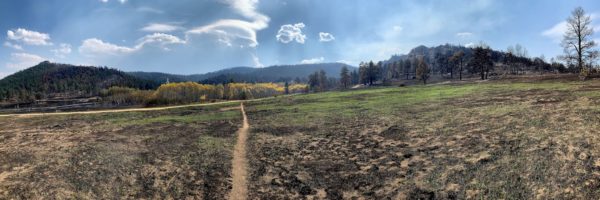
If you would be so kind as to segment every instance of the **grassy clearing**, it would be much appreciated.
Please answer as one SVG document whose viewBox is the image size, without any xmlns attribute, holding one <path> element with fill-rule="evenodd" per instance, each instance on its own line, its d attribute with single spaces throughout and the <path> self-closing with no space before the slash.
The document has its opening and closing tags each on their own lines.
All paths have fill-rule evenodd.
<svg viewBox="0 0 600 200">
<path fill-rule="evenodd" d="M 55 116 L 49 117 L 5 118 L 0 120 L 0 173 L 0 198 L 32 199 L 50 197 L 61 199 L 114 199 L 121 198 L 144 199 L 182 199 L 189 198 L 212 199 L 224 199 L 231 184 L 227 181 L 230 169 L 231 150 L 235 141 L 235 132 L 241 122 L 240 112 L 235 110 L 220 111 L 229 104 L 204 107 L 191 107 L 157 111 Z"/>
<path fill-rule="evenodd" d="M 249 142 L 250 182 L 250 199 L 292 199 L 301 198 L 338 199 L 343 198 L 390 199 L 532 199 L 595 199 L 600 197 L 600 95 L 600 81 L 553 81 L 511 83 L 500 81 L 443 85 L 380 88 L 279 97 L 245 103 L 251 127 Z M 190 107 L 156 111 L 0 119 L 0 194 L 0 198 L 39 198 L 43 197 L 96 199 L 119 198 L 152 199 L 186 198 L 223 199 L 228 192 L 232 149 L 241 119 L 237 103 L 202 107 Z"/>
<path fill-rule="evenodd" d="M 599 198 L 600 158 L 600 138 L 597 134 L 600 126 L 597 90 L 600 86 L 600 81 L 577 82 L 553 81 L 543 81 L 532 83 L 487 82 L 474 84 L 418 86 L 402 88 L 388 88 L 316 94 L 279 98 L 264 102 L 252 102 L 247 108 L 250 121 L 254 126 L 251 142 L 253 197 L 258 198 L 308 197 L 327 198 L 342 198 L 362 197 L 379 199 L 386 198 L 409 198 L 508 199 Z"/>
</svg>

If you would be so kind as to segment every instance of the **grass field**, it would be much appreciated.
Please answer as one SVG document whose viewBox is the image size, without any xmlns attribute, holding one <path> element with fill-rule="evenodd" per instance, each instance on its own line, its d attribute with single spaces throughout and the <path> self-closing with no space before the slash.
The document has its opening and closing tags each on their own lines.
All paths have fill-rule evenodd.
<svg viewBox="0 0 600 200">
<path fill-rule="evenodd" d="M 251 139 L 251 184 L 252 198 L 267 199 L 308 196 L 331 199 L 361 197 L 372 199 L 396 198 L 403 199 L 431 198 L 452 199 L 513 199 L 600 198 L 600 154 L 598 130 L 600 121 L 599 97 L 600 81 L 572 82 L 555 80 L 532 83 L 493 82 L 474 84 L 423 86 L 323 93 L 250 103 L 247 108 L 253 135 Z"/>
<path fill-rule="evenodd" d="M 38 199 L 46 197 L 88 199 L 117 199 L 122 197 L 134 199 L 155 199 L 199 197 L 206 199 L 224 199 L 230 186 L 225 177 L 229 176 L 232 148 L 235 141 L 235 133 L 241 120 L 239 111 L 233 110 L 222 111 L 220 107 L 233 105 L 182 108 L 160 111 L 115 113 L 103 114 L 16 118 L 0 118 L 0 194 L 0 198 Z"/>
<path fill-rule="evenodd" d="M 300 198 L 333 199 L 350 199 L 354 197 L 372 199 L 415 199 L 419 198 L 454 199 L 562 199 L 566 198 L 595 199 L 600 198 L 600 81 L 543 80 L 532 82 L 511 80 L 407 87 L 387 87 L 280 97 L 245 103 L 251 129 L 248 147 L 250 199 L 295 199 Z M 230 189 L 231 156 L 236 130 L 241 126 L 241 114 L 231 104 L 157 111 L 55 116 L 0 118 L 0 198 L 35 198 L 51 196 L 59 198 L 114 198 L 118 197 L 156 199 L 193 197 L 203 199 L 224 199 Z"/>
</svg>

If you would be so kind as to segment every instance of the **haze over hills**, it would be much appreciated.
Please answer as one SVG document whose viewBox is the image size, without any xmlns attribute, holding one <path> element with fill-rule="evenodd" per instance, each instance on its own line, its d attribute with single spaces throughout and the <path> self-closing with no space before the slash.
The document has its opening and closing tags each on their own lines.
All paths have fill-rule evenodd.
<svg viewBox="0 0 600 200">
<path fill-rule="evenodd" d="M 329 77 L 339 78 L 339 74 L 342 67 L 346 66 L 352 70 L 356 69 L 355 67 L 341 63 L 319 63 L 317 64 L 278 65 L 261 68 L 249 67 L 234 67 L 204 74 L 181 75 L 155 72 L 128 72 L 128 74 L 145 79 L 153 80 L 159 82 L 165 82 L 167 79 L 172 82 L 190 81 L 208 83 L 214 84 L 228 81 L 241 82 L 278 82 L 291 81 L 298 78 L 300 79 L 304 79 L 310 74 L 323 69 Z"/>
</svg>

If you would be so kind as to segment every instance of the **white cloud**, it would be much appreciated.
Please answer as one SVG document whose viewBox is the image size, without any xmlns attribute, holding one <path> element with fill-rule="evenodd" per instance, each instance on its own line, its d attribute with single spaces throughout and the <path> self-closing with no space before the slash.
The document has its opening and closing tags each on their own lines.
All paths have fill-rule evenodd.
<svg viewBox="0 0 600 200">
<path fill-rule="evenodd" d="M 302 30 L 305 26 L 305 24 L 303 23 L 299 23 L 295 24 L 290 24 L 282 25 L 279 30 L 276 36 L 277 40 L 283 43 L 288 43 L 294 41 L 298 43 L 304 44 L 306 37 L 306 35 L 302 34 Z"/>
<path fill-rule="evenodd" d="M 301 61 L 301 64 L 311 64 L 322 63 L 324 61 L 324 57 L 319 57 L 317 58 L 305 59 Z"/>
<path fill-rule="evenodd" d="M 119 46 L 114 44 L 108 43 L 96 38 L 91 38 L 83 41 L 82 45 L 79 48 L 79 52 L 83 54 L 92 55 L 104 54 L 107 55 L 114 55 L 126 53 L 131 53 L 135 51 L 136 51 L 136 49 L 123 46 Z"/>
<path fill-rule="evenodd" d="M 10 42 L 7 41 L 2 44 L 6 47 L 12 48 L 16 50 L 23 50 L 22 46 L 17 44 L 14 44 Z"/>
<path fill-rule="evenodd" d="M 335 40 L 335 38 L 332 34 L 324 32 L 320 32 L 319 35 L 319 39 L 320 37 L 319 41 L 322 42 L 329 42 Z"/>
<path fill-rule="evenodd" d="M 193 35 L 212 34 L 218 36 L 218 41 L 226 44 L 230 46 L 233 41 L 237 39 L 242 39 L 248 41 L 248 46 L 254 47 L 258 45 L 256 34 L 257 31 L 267 28 L 270 17 L 256 11 L 256 5 L 259 0 L 224 0 L 222 1 L 228 4 L 235 12 L 253 21 L 247 21 L 236 19 L 222 19 L 207 25 L 194 28 L 186 32 L 186 36 Z"/>
<path fill-rule="evenodd" d="M 151 44 L 158 44 L 164 50 L 170 51 L 170 49 L 165 47 L 166 45 L 175 44 L 185 44 L 186 41 L 172 35 L 161 33 L 153 33 L 155 34 L 145 36 L 139 39 L 136 46 L 132 47 L 120 46 L 106 42 L 96 38 L 92 38 L 84 40 L 82 44 L 79 48 L 79 52 L 90 56 L 99 55 L 112 55 L 127 54 L 135 52 L 142 49 L 145 46 Z"/>
<path fill-rule="evenodd" d="M 27 68 L 35 65 L 46 60 L 46 59 L 40 56 L 32 54 L 24 53 L 12 53 L 11 56 L 11 62 L 7 63 L 5 67 L 15 70 L 19 70 Z"/>
<path fill-rule="evenodd" d="M 349 65 L 353 65 L 354 63 L 355 62 L 344 60 L 339 60 L 335 62 L 340 63 L 341 63 Z"/>
<path fill-rule="evenodd" d="M 127 0 L 117 0 L 122 4 L 123 4 L 127 2 Z M 101 2 L 106 3 L 110 0 L 100 0 Z"/>
<path fill-rule="evenodd" d="M 543 31 L 540 35 L 545 36 L 553 40 L 554 42 L 559 43 L 562 39 L 564 34 L 568 29 L 568 25 L 566 21 L 561 21 L 552 27 L 548 29 Z M 600 13 L 591 13 L 590 15 L 589 13 L 590 19 L 594 20 L 600 18 Z M 595 32 L 599 32 L 600 30 L 600 24 L 591 24 L 592 28 Z"/>
<path fill-rule="evenodd" d="M 21 28 L 19 28 L 15 30 L 8 30 L 7 33 L 7 38 L 10 40 L 18 41 L 28 45 L 51 45 L 53 44 L 49 41 L 51 37 L 47 34 L 29 30 Z"/>
<path fill-rule="evenodd" d="M 469 37 L 473 35 L 473 33 L 469 32 L 460 32 L 455 35 L 458 37 L 464 38 Z"/>
<path fill-rule="evenodd" d="M 141 29 L 142 31 L 151 32 L 171 32 L 181 29 L 183 28 L 178 26 L 167 24 L 155 23 L 151 23 Z"/>
<path fill-rule="evenodd" d="M 463 46 L 470 48 L 475 47 L 475 43 L 471 42 L 466 44 Z"/>
<path fill-rule="evenodd" d="M 393 30 L 399 32 L 403 30 L 403 27 L 399 26 L 395 25 L 397 26 L 393 26 Z"/>
<path fill-rule="evenodd" d="M 542 35 L 550 38 L 554 41 L 559 43 L 567 29 L 567 22 L 565 21 L 563 21 L 559 23 L 553 26 L 553 27 L 542 32 Z"/>
<path fill-rule="evenodd" d="M 187 42 L 175 36 L 167 34 L 161 33 L 155 33 L 151 35 L 147 35 L 142 38 L 138 40 L 138 45 L 136 45 L 135 49 L 141 49 L 144 45 L 152 43 L 156 43 L 162 46 L 172 44 L 184 44 Z"/>
<path fill-rule="evenodd" d="M 59 46 L 59 48 L 51 50 L 55 55 L 57 57 L 64 58 L 64 57 L 72 52 L 71 45 L 69 44 L 61 43 Z"/>
<path fill-rule="evenodd" d="M 255 68 L 256 67 L 263 67 L 265 66 L 261 63 L 259 58 L 254 54 L 252 54 L 252 56 Z"/>
</svg>

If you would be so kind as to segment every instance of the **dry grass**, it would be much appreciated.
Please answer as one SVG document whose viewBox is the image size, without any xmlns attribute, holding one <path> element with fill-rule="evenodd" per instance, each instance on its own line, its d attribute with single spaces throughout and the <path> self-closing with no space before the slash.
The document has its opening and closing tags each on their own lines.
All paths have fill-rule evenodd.
<svg viewBox="0 0 600 200">
<path fill-rule="evenodd" d="M 180 199 L 189 198 L 212 199 L 224 199 L 230 185 L 228 180 L 230 168 L 231 150 L 240 119 L 239 111 L 219 111 L 219 107 L 203 108 L 198 107 L 161 111 L 85 115 L 15 118 L 0 118 L 0 198 L 35 199 L 48 197 L 62 199 L 118 199 L 123 198 L 140 199 Z"/>
<path fill-rule="evenodd" d="M 475 89 L 462 90 L 474 85 L 434 86 L 412 89 L 398 88 L 369 91 L 366 95 L 361 91 L 297 97 L 262 103 L 257 102 L 247 108 L 251 124 L 255 124 L 251 139 L 252 165 L 252 198 L 298 198 L 302 197 L 334 199 L 342 198 L 395 199 L 481 199 L 562 199 L 566 198 L 593 199 L 600 197 L 600 137 L 598 133 L 600 122 L 599 96 L 595 96 L 599 81 L 581 82 L 566 82 L 553 80 L 531 83 L 492 82 L 478 84 Z M 440 88 L 465 92 L 458 95 L 442 93 L 438 96 L 428 94 Z M 317 107 L 332 104 L 336 106 Z"/>
<path fill-rule="evenodd" d="M 250 199 L 472 199 L 596 199 L 600 197 L 600 80 L 583 82 L 551 78 L 532 81 L 495 81 L 396 88 L 384 88 L 290 96 L 245 103 L 251 129 L 248 142 Z M 241 123 L 241 116 L 235 108 L 224 105 L 201 108 L 183 108 L 163 111 L 18 118 L 0 118 L 0 199 L 63 198 L 102 199 L 126 198 L 131 199 L 223 199 L 230 190 L 230 171 L 235 132 Z"/>
</svg>

